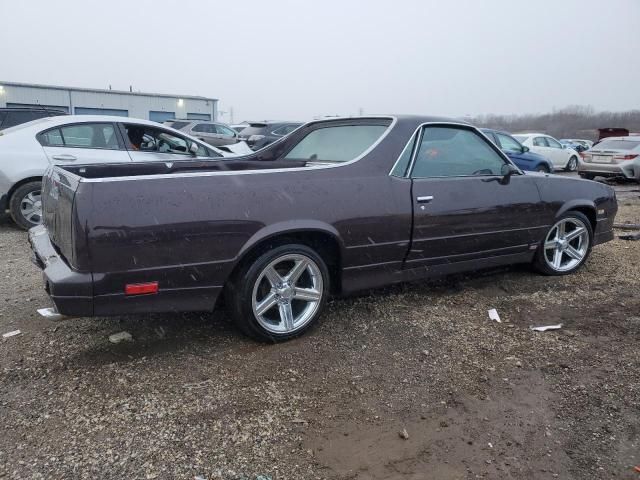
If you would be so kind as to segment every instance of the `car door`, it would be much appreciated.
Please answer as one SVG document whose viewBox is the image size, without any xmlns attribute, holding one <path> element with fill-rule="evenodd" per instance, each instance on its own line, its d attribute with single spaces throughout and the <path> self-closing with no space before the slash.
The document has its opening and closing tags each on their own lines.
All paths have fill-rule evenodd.
<svg viewBox="0 0 640 480">
<path fill-rule="evenodd" d="M 508 163 L 496 148 L 470 126 L 430 125 L 423 127 L 409 172 L 412 181 L 413 223 L 412 244 L 406 260 L 408 268 L 466 261 L 494 256 L 523 253 L 534 247 L 536 240 L 535 230 L 543 224 L 543 214 L 538 190 L 533 179 L 521 174 L 512 175 L 508 184 L 500 184 L 502 168 Z"/>
<path fill-rule="evenodd" d="M 233 144 L 238 142 L 238 136 L 236 132 L 229 128 L 223 125 L 216 124 L 217 125 L 213 125 L 217 132 L 219 141 L 218 145 L 226 145 Z"/>
<path fill-rule="evenodd" d="M 122 140 L 119 135 L 116 124 L 109 122 L 86 122 L 64 125 L 46 130 L 38 134 L 38 139 L 42 146 L 49 161 L 55 164 L 81 164 L 129 162 L 130 158 L 125 149 Z"/>
<path fill-rule="evenodd" d="M 558 141 L 551 137 L 545 137 L 548 147 L 548 153 L 547 157 L 551 159 L 553 163 L 555 168 L 564 168 L 568 161 L 568 155 L 567 151 Z"/>
<path fill-rule="evenodd" d="M 137 162 L 144 161 L 164 161 L 187 160 L 197 157 L 218 157 L 221 156 L 202 144 L 196 143 L 199 149 L 195 155 L 190 152 L 190 146 L 195 141 L 164 129 L 142 124 L 128 123 L 121 123 L 120 127 L 128 153 L 132 160 Z"/>
<path fill-rule="evenodd" d="M 220 140 L 220 136 L 217 131 L 215 125 L 208 123 L 196 123 L 191 129 L 191 134 L 197 138 L 213 146 L 217 146 L 221 145 Z"/>
<path fill-rule="evenodd" d="M 557 158 L 554 157 L 554 150 L 548 146 L 547 139 L 545 136 L 534 136 L 532 139 L 532 145 L 530 148 L 530 150 L 543 156 L 551 161 L 555 168 L 559 168 L 559 165 L 557 163 Z"/>
</svg>

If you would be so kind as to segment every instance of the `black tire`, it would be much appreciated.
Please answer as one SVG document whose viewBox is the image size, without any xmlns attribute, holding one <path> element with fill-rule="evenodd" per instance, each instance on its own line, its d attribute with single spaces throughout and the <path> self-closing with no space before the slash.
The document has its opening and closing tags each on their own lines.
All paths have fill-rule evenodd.
<svg viewBox="0 0 640 480">
<path fill-rule="evenodd" d="M 544 165 L 540 165 L 534 170 L 537 172 L 546 173 L 550 173 L 550 171 L 548 167 Z"/>
<path fill-rule="evenodd" d="M 572 172 L 577 170 L 578 164 L 578 158 L 575 156 L 571 156 L 565 168 L 565 171 Z"/>
<path fill-rule="evenodd" d="M 584 179 L 590 180 L 594 180 L 595 178 L 595 174 L 591 173 L 579 173 L 579 176 Z"/>
<path fill-rule="evenodd" d="M 330 278 L 329 271 L 321 256 L 312 249 L 304 245 L 296 244 L 286 244 L 269 250 L 256 258 L 243 263 L 233 275 L 226 287 L 226 304 L 229 312 L 240 330 L 247 335 L 259 341 L 268 342 L 280 342 L 299 336 L 312 327 L 321 314 L 330 291 Z M 321 276 L 321 296 L 313 313 L 305 323 L 291 331 L 281 332 L 269 331 L 258 319 L 257 315 L 254 311 L 254 289 L 264 288 L 264 271 L 271 265 L 281 259 L 290 256 L 301 256 L 311 260 Z M 280 319 L 280 305 L 277 303 L 278 312 L 270 311 Z M 291 298 L 289 302 L 293 309 L 295 298 Z M 309 275 L 307 272 L 301 275 Z M 275 292 L 272 287 L 271 292 Z"/>
<path fill-rule="evenodd" d="M 581 267 L 588 258 L 593 245 L 593 229 L 590 220 L 582 213 L 578 211 L 570 211 L 557 218 L 553 225 L 545 234 L 538 247 L 533 263 L 534 268 L 542 274 L 554 276 L 567 275 L 573 273 Z M 584 255 L 582 259 L 570 268 L 566 270 L 560 270 L 552 268 L 547 261 L 545 247 L 545 243 L 548 237 L 553 231 L 558 223 L 565 220 L 575 220 L 579 222 L 583 225 L 587 232 L 588 244 L 586 246 Z"/>
<path fill-rule="evenodd" d="M 42 221 L 41 214 L 39 215 L 34 214 L 28 218 L 23 214 L 23 205 L 30 195 L 34 195 L 39 198 L 41 190 L 41 181 L 33 181 L 22 185 L 14 191 L 10 199 L 9 204 L 10 215 L 16 224 L 22 229 L 27 230 L 41 223 Z"/>
</svg>

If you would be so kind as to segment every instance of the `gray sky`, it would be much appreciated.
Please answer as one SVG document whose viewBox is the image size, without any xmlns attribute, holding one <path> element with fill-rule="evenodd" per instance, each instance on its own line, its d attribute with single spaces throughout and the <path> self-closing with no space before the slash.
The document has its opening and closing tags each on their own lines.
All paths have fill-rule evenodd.
<svg viewBox="0 0 640 480">
<path fill-rule="evenodd" d="M 324 0 L 320 1 L 262 0 L 225 1 L 165 0 L 92 2 L 87 0 L 26 1 L 0 0 L 3 21 L 0 30 L 0 80 L 85 87 L 127 89 L 164 93 L 219 97 L 221 110 L 234 109 L 235 121 L 266 118 L 306 119 L 325 114 L 354 115 L 362 108 L 365 113 L 416 113 L 458 116 L 491 113 L 535 113 L 574 104 L 591 105 L 598 110 L 640 109 L 640 0 L 482 0 Z"/>
</svg>

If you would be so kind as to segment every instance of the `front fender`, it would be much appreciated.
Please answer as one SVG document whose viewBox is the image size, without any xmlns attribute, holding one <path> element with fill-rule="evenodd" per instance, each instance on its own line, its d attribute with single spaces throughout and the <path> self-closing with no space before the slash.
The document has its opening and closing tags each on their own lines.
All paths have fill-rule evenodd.
<svg viewBox="0 0 640 480">
<path fill-rule="evenodd" d="M 592 211 L 595 218 L 596 210 L 597 210 L 594 202 L 590 200 L 584 199 L 576 199 L 565 202 L 556 213 L 555 218 L 557 219 L 564 214 L 569 211 L 583 208 L 587 208 Z"/>
</svg>

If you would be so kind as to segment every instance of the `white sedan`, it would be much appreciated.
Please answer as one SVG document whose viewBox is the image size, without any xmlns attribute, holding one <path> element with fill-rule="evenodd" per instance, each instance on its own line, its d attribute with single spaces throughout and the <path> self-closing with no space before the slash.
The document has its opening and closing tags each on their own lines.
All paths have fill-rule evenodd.
<svg viewBox="0 0 640 480">
<path fill-rule="evenodd" d="M 532 151 L 541 155 L 549 159 L 552 163 L 555 169 L 559 169 L 569 171 L 575 171 L 578 165 L 579 153 L 574 150 L 563 145 L 553 137 L 545 134 L 537 133 L 526 133 L 513 135 L 520 143 L 527 147 Z"/>
<path fill-rule="evenodd" d="M 125 117 L 80 115 L 49 117 L 32 121 L 0 132 L 0 214 L 8 210 L 12 218 L 20 227 L 27 229 L 40 223 L 42 211 L 40 197 L 41 179 L 49 164 L 81 164 L 187 160 L 197 158 L 206 159 L 236 156 L 242 152 L 233 153 L 216 148 L 178 131 L 155 122 Z"/>
</svg>

